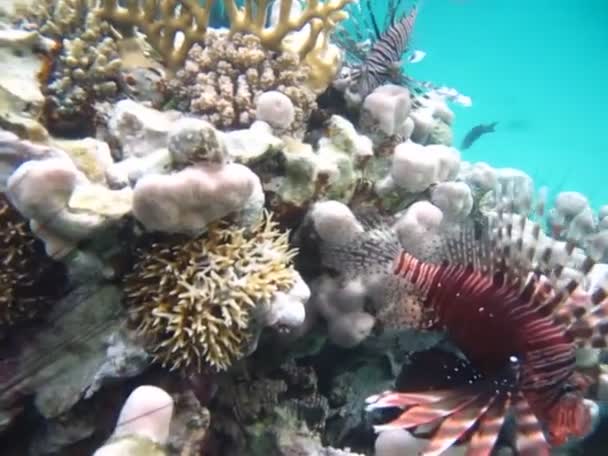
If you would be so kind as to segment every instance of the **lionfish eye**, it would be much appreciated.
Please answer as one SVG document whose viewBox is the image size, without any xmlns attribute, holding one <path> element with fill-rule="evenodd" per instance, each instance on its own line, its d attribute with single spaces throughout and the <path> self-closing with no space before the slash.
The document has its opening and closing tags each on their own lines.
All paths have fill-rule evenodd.
<svg viewBox="0 0 608 456">
<path fill-rule="evenodd" d="M 568 393 L 577 391 L 577 389 L 575 385 L 568 383 L 564 383 L 566 384 L 562 385 L 562 393 Z"/>
</svg>

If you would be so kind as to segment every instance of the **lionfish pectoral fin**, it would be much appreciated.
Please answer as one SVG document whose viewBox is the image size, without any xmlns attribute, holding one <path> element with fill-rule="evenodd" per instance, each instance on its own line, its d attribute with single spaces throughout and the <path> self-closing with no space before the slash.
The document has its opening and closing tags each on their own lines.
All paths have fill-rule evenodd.
<svg viewBox="0 0 608 456">
<path fill-rule="evenodd" d="M 340 272 L 347 278 L 353 278 L 362 276 L 381 275 L 388 275 L 390 271 L 390 266 L 401 248 L 396 234 L 390 227 L 389 220 L 372 211 L 364 211 L 355 213 L 358 222 L 364 230 L 347 242 L 337 244 L 323 241 L 320 243 L 321 261 L 323 266 Z"/>
<path fill-rule="evenodd" d="M 366 411 L 369 411 L 382 408 L 388 408 L 392 407 L 403 408 L 410 407 L 415 405 L 426 404 L 437 402 L 445 398 L 449 391 L 436 391 L 425 393 L 402 393 L 390 391 L 386 391 L 386 392 L 366 398 Z"/>
<path fill-rule="evenodd" d="M 522 456 L 550 456 L 549 445 L 546 440 L 543 432 L 541 424 L 524 397 L 521 396 L 516 399 L 514 406 L 516 423 L 517 423 L 517 434 L 516 443 L 518 454 Z"/>
<path fill-rule="evenodd" d="M 479 425 L 476 431 L 473 435 L 469 443 L 467 451 L 465 456 L 490 456 L 504 423 L 506 414 L 511 402 L 510 393 L 505 395 L 497 397 L 480 420 Z"/>
<path fill-rule="evenodd" d="M 464 392 L 463 394 L 459 394 L 431 403 L 416 405 L 408 409 L 392 421 L 383 425 L 374 426 L 375 431 L 378 432 L 399 428 L 408 429 L 422 425 L 429 424 L 453 414 L 466 407 L 478 398 L 480 394 L 473 394 Z"/>
<path fill-rule="evenodd" d="M 482 394 L 478 398 L 445 419 L 441 424 L 431 439 L 430 443 L 421 456 L 438 456 L 446 450 L 456 444 L 461 437 L 474 426 L 485 413 L 492 404 L 495 398 L 488 394 Z"/>
</svg>

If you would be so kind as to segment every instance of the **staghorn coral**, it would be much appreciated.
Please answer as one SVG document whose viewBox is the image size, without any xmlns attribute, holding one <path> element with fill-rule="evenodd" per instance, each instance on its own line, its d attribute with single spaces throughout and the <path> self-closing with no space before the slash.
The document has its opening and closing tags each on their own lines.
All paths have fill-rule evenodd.
<svg viewBox="0 0 608 456">
<path fill-rule="evenodd" d="M 30 319 L 46 308 L 50 303 L 51 297 L 44 293 L 40 294 L 36 288 L 37 282 L 37 272 L 51 265 L 50 259 L 40 253 L 36 245 L 36 240 L 27 225 L 27 221 L 11 206 L 3 193 L 0 197 L 0 257 L 2 261 L 0 271 L 0 327 L 13 325 L 19 322 Z"/>
<path fill-rule="evenodd" d="M 51 128 L 61 130 L 82 129 L 84 119 L 90 127 L 95 115 L 94 103 L 98 101 L 111 100 L 119 94 L 120 69 L 122 64 L 117 44 L 117 35 L 108 22 L 99 17 L 95 8 L 96 0 L 38 0 L 24 16 L 37 25 L 41 34 L 56 41 L 60 45 L 48 71 L 43 71 L 40 75 L 46 100 L 45 113 L 47 122 Z"/>
<path fill-rule="evenodd" d="M 250 34 L 236 34 L 230 37 L 227 33 L 211 31 L 205 36 L 204 47 L 198 44 L 193 47 L 183 68 L 177 72 L 176 77 L 169 85 L 174 94 L 178 108 L 199 114 L 218 128 L 239 128 L 249 126 L 256 118 L 256 98 L 266 91 L 275 90 L 284 94 L 290 99 L 295 108 L 295 116 L 290 130 L 302 131 L 311 112 L 316 106 L 314 92 L 305 86 L 309 71 L 307 67 L 301 65 L 297 55 L 290 52 L 277 53 L 264 49 L 259 38 Z"/>
<path fill-rule="evenodd" d="M 290 290 L 297 276 L 290 262 L 296 251 L 289 249 L 287 233 L 281 233 L 270 215 L 266 215 L 249 230 L 222 223 L 211 227 L 207 235 L 181 242 L 158 242 L 137 251 L 135 268 L 126 277 L 126 303 L 139 330 L 148 340 L 149 348 L 159 362 L 174 369 L 191 368 L 201 370 L 205 364 L 222 371 L 243 354 L 243 349 L 249 337 L 254 311 L 270 306 L 276 292 Z"/>
</svg>

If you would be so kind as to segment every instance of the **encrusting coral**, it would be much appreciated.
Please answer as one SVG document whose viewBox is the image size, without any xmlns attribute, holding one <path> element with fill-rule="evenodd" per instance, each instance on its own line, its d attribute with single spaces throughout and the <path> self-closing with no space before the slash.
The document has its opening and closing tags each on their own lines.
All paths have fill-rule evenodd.
<svg viewBox="0 0 608 456">
<path fill-rule="evenodd" d="M 291 261 L 296 252 L 289 247 L 287 233 L 280 232 L 270 215 L 266 214 L 259 222 L 249 229 L 219 223 L 211 227 L 206 235 L 180 242 L 162 241 L 137 250 L 135 267 L 126 277 L 126 304 L 139 330 L 147 340 L 149 350 L 159 362 L 174 369 L 191 369 L 200 370 L 206 365 L 222 371 L 240 357 L 248 340 L 256 311 L 269 307 L 276 292 L 289 290 L 298 278 Z"/>
<path fill-rule="evenodd" d="M 38 250 L 35 244 L 36 239 L 28 228 L 26 220 L 11 206 L 3 194 L 0 197 L 0 327 L 13 325 L 19 322 L 35 317 L 50 304 L 50 297 L 39 291 L 36 286 L 37 280 L 37 272 L 46 266 L 51 267 L 51 260 Z"/>
<path fill-rule="evenodd" d="M 295 117 L 289 129 L 293 131 L 303 131 L 310 114 L 316 105 L 314 92 L 305 84 L 310 72 L 309 66 L 301 65 L 297 55 L 289 52 L 276 53 L 265 49 L 257 36 L 250 34 L 236 34 L 229 37 L 226 33 L 211 31 L 206 34 L 203 46 L 196 44 L 189 53 L 184 68 L 177 71 L 176 77 L 170 84 L 178 108 L 198 114 L 218 128 L 240 128 L 249 126 L 256 118 L 256 101 L 264 92 L 277 91 L 287 96 L 294 105 Z"/>
</svg>

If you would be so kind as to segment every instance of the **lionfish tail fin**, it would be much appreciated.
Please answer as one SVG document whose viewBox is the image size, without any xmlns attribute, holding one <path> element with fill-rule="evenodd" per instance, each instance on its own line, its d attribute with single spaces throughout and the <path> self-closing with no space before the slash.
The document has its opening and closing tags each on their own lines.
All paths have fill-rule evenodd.
<svg viewBox="0 0 608 456">
<path fill-rule="evenodd" d="M 582 437 L 586 435 L 591 431 L 592 423 L 591 413 L 580 394 L 574 393 L 570 393 L 561 397 L 559 401 L 553 406 L 549 413 L 549 420 L 547 424 L 547 429 L 550 441 L 552 445 L 562 445 L 571 437 Z"/>
</svg>

